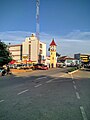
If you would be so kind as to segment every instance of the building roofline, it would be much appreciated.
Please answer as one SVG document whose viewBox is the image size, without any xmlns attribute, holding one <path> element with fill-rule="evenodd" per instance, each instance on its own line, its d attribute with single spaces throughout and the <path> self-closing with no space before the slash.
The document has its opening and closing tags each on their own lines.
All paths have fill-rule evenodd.
<svg viewBox="0 0 90 120">
<path fill-rule="evenodd" d="M 23 44 L 16 44 L 14 45 L 7 45 L 10 47 L 21 46 Z"/>
<path fill-rule="evenodd" d="M 57 46 L 54 40 L 54 38 L 50 44 L 50 46 Z"/>
</svg>

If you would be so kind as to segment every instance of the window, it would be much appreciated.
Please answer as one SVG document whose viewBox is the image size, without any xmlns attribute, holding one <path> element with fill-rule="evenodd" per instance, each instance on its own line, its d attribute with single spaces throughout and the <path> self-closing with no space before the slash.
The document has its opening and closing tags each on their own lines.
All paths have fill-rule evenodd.
<svg viewBox="0 0 90 120">
<path fill-rule="evenodd" d="M 42 50 L 40 50 L 40 54 L 42 54 Z"/>
<path fill-rule="evenodd" d="M 42 48 L 42 44 L 40 44 L 40 48 Z"/>
<path fill-rule="evenodd" d="M 52 60 L 54 60 L 54 57 L 52 57 Z"/>
<path fill-rule="evenodd" d="M 31 45 L 29 45 L 29 60 L 31 57 Z"/>
</svg>

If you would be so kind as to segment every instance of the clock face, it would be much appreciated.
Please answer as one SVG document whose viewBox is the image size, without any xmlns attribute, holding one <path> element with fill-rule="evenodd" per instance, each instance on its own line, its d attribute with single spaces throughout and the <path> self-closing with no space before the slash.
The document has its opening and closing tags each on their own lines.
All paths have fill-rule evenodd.
<svg viewBox="0 0 90 120">
<path fill-rule="evenodd" d="M 52 51 L 56 51 L 56 47 L 55 46 L 51 46 L 50 49 Z"/>
<path fill-rule="evenodd" d="M 54 50 L 54 46 L 51 46 L 51 50 L 53 51 Z"/>
</svg>

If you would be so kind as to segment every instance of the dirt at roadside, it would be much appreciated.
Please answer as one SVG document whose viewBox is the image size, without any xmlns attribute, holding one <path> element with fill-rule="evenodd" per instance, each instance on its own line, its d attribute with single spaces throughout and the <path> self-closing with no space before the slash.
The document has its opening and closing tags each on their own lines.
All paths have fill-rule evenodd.
<svg viewBox="0 0 90 120">
<path fill-rule="evenodd" d="M 26 69 L 28 70 L 20 69 L 21 70 L 15 69 L 10 69 L 10 70 L 12 74 L 14 73 L 18 73 L 29 72 L 33 70 L 31 69 Z"/>
</svg>

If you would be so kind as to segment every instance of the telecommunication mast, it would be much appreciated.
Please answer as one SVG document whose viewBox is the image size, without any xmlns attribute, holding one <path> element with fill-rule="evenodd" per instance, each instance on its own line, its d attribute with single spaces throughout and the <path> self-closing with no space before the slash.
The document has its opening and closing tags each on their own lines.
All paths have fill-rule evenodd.
<svg viewBox="0 0 90 120">
<path fill-rule="evenodd" d="M 40 0 L 36 0 L 36 36 L 39 41 L 39 10 L 40 4 Z"/>
</svg>

